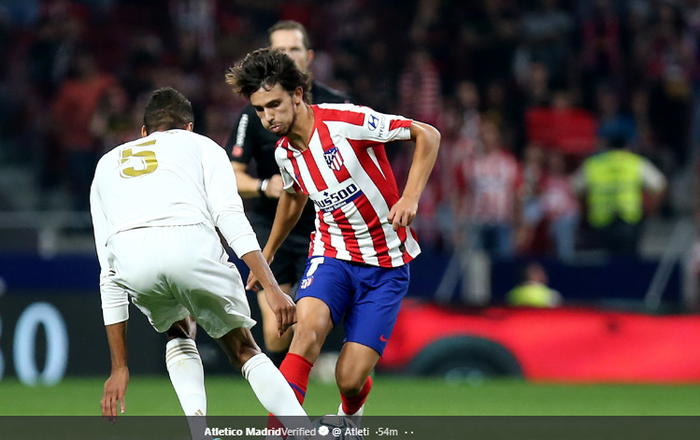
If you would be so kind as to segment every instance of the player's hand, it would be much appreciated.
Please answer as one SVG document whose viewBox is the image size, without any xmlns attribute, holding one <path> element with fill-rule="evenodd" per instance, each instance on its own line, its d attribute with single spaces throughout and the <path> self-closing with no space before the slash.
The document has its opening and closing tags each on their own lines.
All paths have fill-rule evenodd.
<svg viewBox="0 0 700 440">
<path fill-rule="evenodd" d="M 266 189 L 265 190 L 265 196 L 269 198 L 279 199 L 283 191 L 283 180 L 280 174 L 275 174 L 270 178 Z"/>
<path fill-rule="evenodd" d="M 252 271 L 251 272 L 250 270 L 249 275 L 247 280 L 245 289 L 247 290 L 251 290 L 257 292 L 261 291 L 262 290 L 262 286 L 259 282 L 257 277 L 254 275 Z"/>
<path fill-rule="evenodd" d="M 275 289 L 265 290 L 265 294 L 267 302 L 277 319 L 278 327 L 278 333 L 280 337 L 286 332 L 288 328 L 296 322 L 296 305 L 290 296 L 284 293 L 280 288 Z"/>
<path fill-rule="evenodd" d="M 388 221 L 392 223 L 393 230 L 396 231 L 401 227 L 406 227 L 410 225 L 414 219 L 416 215 L 418 207 L 418 201 L 407 197 L 401 197 L 392 207 L 388 216 Z"/>
<path fill-rule="evenodd" d="M 125 413 L 125 395 L 129 380 L 129 373 L 128 368 L 124 368 L 113 370 L 109 378 L 105 383 L 103 396 L 101 403 L 102 414 L 104 418 L 112 424 L 116 423 L 118 412 L 118 404 L 121 414 Z"/>
<path fill-rule="evenodd" d="M 247 290 L 251 290 L 257 292 L 263 290 L 262 284 L 260 283 L 258 279 L 254 274 L 252 270 L 251 270 L 248 277 L 245 288 Z M 273 261 L 275 256 L 269 257 L 266 256 L 265 259 L 269 266 Z"/>
</svg>

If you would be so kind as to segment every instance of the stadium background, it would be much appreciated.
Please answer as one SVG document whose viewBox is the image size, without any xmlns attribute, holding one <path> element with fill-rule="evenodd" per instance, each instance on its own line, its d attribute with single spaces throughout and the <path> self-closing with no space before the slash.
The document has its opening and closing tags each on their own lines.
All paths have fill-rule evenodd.
<svg viewBox="0 0 700 440">
<path fill-rule="evenodd" d="M 436 124 L 444 135 L 439 162 L 423 197 L 416 227 L 425 254 L 414 263 L 410 297 L 472 310 L 503 303 L 525 262 L 539 261 L 548 273 L 551 286 L 562 293 L 565 303 L 642 310 L 649 313 L 693 313 L 697 296 L 692 248 L 696 240 L 694 223 L 700 108 L 700 1 L 489 0 L 469 2 L 429 0 L 256 1 L 132 0 L 0 0 L 0 221 L 0 414 L 96 414 L 102 379 L 109 371 L 108 353 L 100 316 L 96 264 L 84 194 L 90 166 L 98 155 L 122 141 L 137 136 L 145 97 L 154 88 L 172 84 L 194 102 L 197 130 L 224 144 L 244 103 L 225 86 L 222 72 L 249 51 L 267 44 L 266 29 L 280 19 L 298 20 L 308 28 L 316 54 L 312 71 L 318 80 L 349 93 L 354 102 Z M 669 188 L 659 208 L 648 213 L 636 255 L 612 256 L 596 248 L 580 227 L 575 259 L 560 259 L 543 222 L 527 232 L 512 224 L 524 238 L 507 258 L 485 254 L 490 274 L 473 293 L 464 279 L 440 289 L 455 250 L 453 226 L 470 218 L 455 207 L 469 198 L 460 171 L 477 144 L 476 118 L 491 118 L 501 125 L 503 143 L 527 173 L 531 151 L 539 149 L 546 155 L 562 154 L 569 175 L 608 138 L 623 136 L 635 151 L 651 159 L 669 179 Z M 542 384 L 462 378 L 450 382 L 385 374 L 373 394 L 375 414 L 699 414 L 695 385 L 612 385 Z M 136 311 L 130 324 L 131 414 L 179 414 L 176 399 L 165 378 L 161 340 Z M 229 373 L 215 346 L 204 336 L 200 342 L 209 382 L 212 413 L 262 414 L 242 380 L 216 376 Z M 327 413 L 337 400 L 333 386 L 318 380 L 309 393 L 310 412 Z M 410 147 L 396 144 L 389 151 L 398 181 L 404 180 L 410 161 Z M 554 109 L 569 111 L 558 122 L 561 134 L 543 133 L 541 119 Z M 234 404 L 228 395 L 249 396 Z M 160 403 L 153 407 L 149 397 L 156 395 Z M 518 189 L 518 198 L 532 195 Z M 77 93 L 66 88 L 77 83 Z"/>
</svg>

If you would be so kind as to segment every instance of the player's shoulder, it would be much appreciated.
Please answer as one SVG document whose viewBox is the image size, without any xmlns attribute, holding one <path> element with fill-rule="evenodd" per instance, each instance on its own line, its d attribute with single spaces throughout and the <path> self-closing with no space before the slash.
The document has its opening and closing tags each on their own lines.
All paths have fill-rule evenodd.
<svg viewBox="0 0 700 440">
<path fill-rule="evenodd" d="M 281 137 L 275 144 L 275 153 L 277 154 L 278 151 L 286 151 L 288 148 L 289 140 L 285 137 Z"/>
<path fill-rule="evenodd" d="M 114 157 L 119 155 L 119 152 L 127 148 L 137 147 L 150 140 L 149 138 L 150 136 L 138 138 L 125 142 L 114 147 L 110 150 L 104 153 L 99 160 L 98 164 L 110 161 Z"/>
<path fill-rule="evenodd" d="M 345 93 L 330 87 L 318 81 L 314 81 L 312 87 L 312 99 L 314 103 L 345 103 L 350 101 L 349 96 Z"/>
<path fill-rule="evenodd" d="M 313 106 L 318 109 L 320 118 L 325 121 L 333 121 L 344 122 L 356 125 L 363 125 L 365 120 L 365 116 L 373 112 L 372 108 L 346 103 L 325 103 Z"/>
<path fill-rule="evenodd" d="M 186 130 L 178 129 L 169 130 L 165 133 L 177 135 L 189 140 L 204 148 L 211 148 L 222 149 L 222 147 L 215 141 L 207 136 L 194 132 Z"/>
<path fill-rule="evenodd" d="M 289 142 L 287 138 L 283 137 L 278 140 L 275 145 L 274 154 L 275 159 L 279 162 L 281 160 L 287 160 L 289 152 Z"/>
</svg>

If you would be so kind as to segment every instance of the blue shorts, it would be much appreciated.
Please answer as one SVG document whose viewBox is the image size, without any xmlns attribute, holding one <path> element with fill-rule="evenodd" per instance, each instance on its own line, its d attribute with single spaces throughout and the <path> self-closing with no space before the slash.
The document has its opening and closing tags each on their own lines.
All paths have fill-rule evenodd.
<svg viewBox="0 0 700 440">
<path fill-rule="evenodd" d="M 388 268 L 360 265 L 328 257 L 312 257 L 307 260 L 305 273 L 300 282 L 297 300 L 306 297 L 318 298 L 328 305 L 334 325 L 338 324 L 344 316 L 345 342 L 354 342 L 370 347 L 382 355 L 393 330 L 401 304 L 409 286 L 410 276 L 408 265 L 395 268 Z"/>
</svg>

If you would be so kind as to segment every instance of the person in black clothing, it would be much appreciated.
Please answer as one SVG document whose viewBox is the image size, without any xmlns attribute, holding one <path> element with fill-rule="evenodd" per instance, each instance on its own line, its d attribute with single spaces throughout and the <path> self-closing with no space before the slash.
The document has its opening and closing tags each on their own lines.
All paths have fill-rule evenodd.
<svg viewBox="0 0 700 440">
<path fill-rule="evenodd" d="M 235 171 L 239 194 L 244 198 L 255 198 L 252 211 L 247 215 L 262 246 L 267 242 L 276 212 L 277 202 L 283 190 L 282 179 L 273 153 L 279 137 L 264 128 L 250 103 L 245 106 L 225 147 Z M 310 234 L 314 229 L 315 213 L 312 202 L 308 202 L 299 221 L 279 250 L 270 266 L 282 290 L 289 294 L 303 274 L 309 250 Z M 314 53 L 310 48 L 309 38 L 303 25 L 293 21 L 280 21 L 268 30 L 271 47 L 282 50 L 290 56 L 302 71 L 308 72 Z M 267 305 L 262 292 L 258 292 L 259 305 L 262 313 L 264 341 L 270 358 L 277 364 L 282 360 L 291 340 L 291 329 L 280 337 L 274 315 Z M 348 96 L 314 80 L 311 89 L 312 104 L 349 102 Z M 257 178 L 248 174 L 248 166 L 254 158 Z"/>
</svg>

